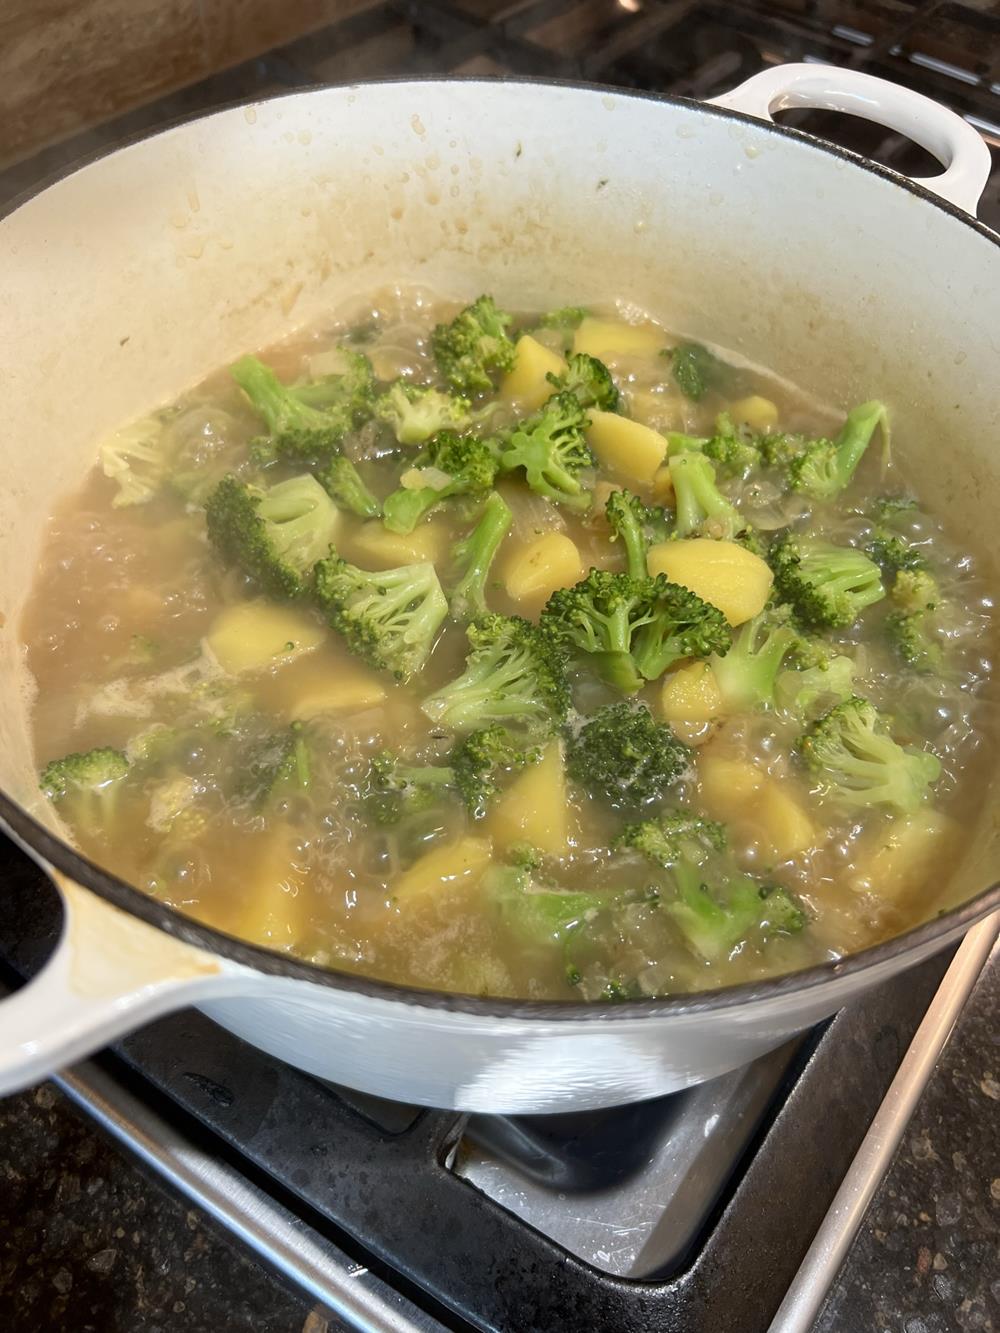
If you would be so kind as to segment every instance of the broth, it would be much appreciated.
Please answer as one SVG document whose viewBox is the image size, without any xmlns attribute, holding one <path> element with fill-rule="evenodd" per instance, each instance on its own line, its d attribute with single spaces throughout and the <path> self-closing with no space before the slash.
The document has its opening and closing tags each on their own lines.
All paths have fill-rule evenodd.
<svg viewBox="0 0 1000 1333">
<path fill-rule="evenodd" d="M 461 673 L 469 648 L 463 621 L 444 618 L 425 666 L 401 682 L 354 652 L 311 596 L 279 597 L 208 541 L 204 503 L 228 471 L 266 486 L 310 472 L 308 465 L 260 461 L 261 417 L 225 369 L 113 441 L 85 484 L 55 515 L 22 629 L 37 690 L 33 735 L 40 764 L 107 746 L 127 756 L 127 772 L 96 792 L 57 800 L 82 851 L 163 902 L 235 935 L 327 965 L 427 988 L 540 999 L 597 999 L 698 990 L 793 970 L 864 947 L 934 913 L 935 885 L 976 809 L 977 770 L 988 749 L 995 714 L 990 673 L 992 603 L 967 551 L 917 506 L 875 517 L 873 496 L 905 493 L 906 440 L 896 440 L 888 466 L 876 432 L 850 484 L 825 502 L 787 486 L 776 440 L 837 436 L 844 418 L 771 373 L 687 346 L 652 322 L 609 310 L 552 320 L 522 314 L 513 325 L 534 341 L 520 344 L 511 377 L 472 403 L 462 433 L 509 441 L 520 420 L 542 411 L 555 389 L 543 374 L 579 344 L 600 351 L 622 396 L 618 413 L 586 408 L 597 465 L 578 474 L 595 499 L 587 510 L 540 495 L 517 467 L 498 472 L 495 485 L 512 515 L 484 589 L 490 612 L 538 621 L 551 593 L 594 570 L 624 571 L 623 541 L 611 541 L 604 500 L 624 485 L 675 527 L 651 542 L 668 566 L 685 541 L 736 549 L 757 573 L 782 531 L 864 551 L 881 528 L 884 595 L 836 630 L 792 624 L 774 695 L 738 703 L 720 698 L 717 668 L 686 652 L 631 694 L 607 684 L 608 666 L 565 641 L 571 715 L 518 731 L 524 761 L 501 766 L 493 795 L 472 811 L 451 784 L 427 791 L 388 773 L 386 751 L 412 767 L 451 767 L 462 736 L 420 707 Z M 359 354 L 370 359 L 380 396 L 394 379 L 438 383 L 429 330 L 458 312 L 424 291 L 395 290 L 268 350 L 263 358 L 284 383 L 315 384 L 313 406 Z M 932 764 L 906 769 L 920 790 L 893 801 L 846 804 L 801 747 L 818 716 L 851 694 L 880 709 L 879 731 Z M 629 698 L 687 748 L 678 771 L 651 800 L 595 790 L 586 757 L 566 776 L 587 717 Z M 408 534 L 339 508 L 333 541 L 339 556 L 366 571 L 430 562 L 449 592 L 459 575 L 454 546 L 480 521 L 482 493 L 443 497 Z M 450 480 L 368 410 L 355 415 L 342 450 L 375 498 Z M 746 448 L 771 449 L 771 463 L 743 473 L 715 456 L 715 483 L 740 519 L 704 517 L 678 540 L 674 460 L 726 432 Z M 700 846 L 687 889 L 673 860 L 621 844 L 622 831 L 671 809 L 724 824 L 728 852 Z M 892 564 L 902 548 L 937 581 L 936 607 L 913 624 L 933 627 L 932 665 L 902 660 L 891 618 L 906 613 Z M 851 661 L 845 688 L 804 706 L 799 691 L 818 651 Z M 736 909 L 751 877 L 771 907 Z M 650 429 L 622 446 L 615 415 Z M 722 580 L 743 589 L 743 568 Z M 645 460 L 667 438 L 658 465 Z"/>
</svg>

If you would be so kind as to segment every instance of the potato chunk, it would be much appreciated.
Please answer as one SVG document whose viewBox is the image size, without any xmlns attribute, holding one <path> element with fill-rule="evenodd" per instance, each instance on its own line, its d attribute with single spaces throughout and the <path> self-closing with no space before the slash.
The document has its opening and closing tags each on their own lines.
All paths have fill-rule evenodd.
<svg viewBox="0 0 1000 1333">
<path fill-rule="evenodd" d="M 258 600 L 227 607 L 215 620 L 204 642 L 225 673 L 236 675 L 271 668 L 289 662 L 302 653 L 315 649 L 326 639 L 328 633 L 317 619 L 303 611 Z"/>
<path fill-rule="evenodd" d="M 621 322 L 585 317 L 575 332 L 573 347 L 574 353 L 585 353 L 607 363 L 612 363 L 622 356 L 654 357 L 663 349 L 665 342 L 663 333 L 652 325 L 632 325 Z"/>
<path fill-rule="evenodd" d="M 500 394 L 506 401 L 519 403 L 526 411 L 535 411 L 556 391 L 546 375 L 562 375 L 567 369 L 564 359 L 529 335 L 524 333 L 516 343 L 514 368 L 503 378 L 500 388 Z"/>
<path fill-rule="evenodd" d="M 774 402 L 760 395 L 750 395 L 732 403 L 727 411 L 735 425 L 744 425 L 755 431 L 762 432 L 771 430 L 777 425 L 779 417 L 778 408 Z"/>
<path fill-rule="evenodd" d="M 220 926 L 241 938 L 273 949 L 291 950 L 301 941 L 306 929 L 306 898 L 302 891 L 307 872 L 304 867 L 296 863 L 295 841 L 291 830 L 279 827 L 276 831 L 254 839 L 254 856 L 245 863 L 253 869 L 241 885 L 239 900 L 219 921 Z"/>
<path fill-rule="evenodd" d="M 551 742 L 539 762 L 527 768 L 497 799 L 489 816 L 490 833 L 503 848 L 525 844 L 551 855 L 565 855 L 569 849 L 570 827 L 570 813 L 567 804 L 565 772 L 561 747 L 558 742 Z"/>
<path fill-rule="evenodd" d="M 648 566 L 651 574 L 663 573 L 671 581 L 686 587 L 722 611 L 731 625 L 736 627 L 763 611 L 774 578 L 765 560 L 736 543 L 705 538 L 690 538 L 660 544 L 649 549 Z"/>
<path fill-rule="evenodd" d="M 348 664 L 338 661 L 332 666 L 329 660 L 312 659 L 295 670 L 293 682 L 289 680 L 289 715 L 292 720 L 308 720 L 321 715 L 350 715 L 376 706 L 386 699 L 386 689 L 375 676 L 360 665 Z"/>
<path fill-rule="evenodd" d="M 452 843 L 434 848 L 421 857 L 399 877 L 392 889 L 392 897 L 401 908 L 408 909 L 458 886 L 471 886 L 485 871 L 491 859 L 491 844 L 488 838 L 463 837 Z"/>
<path fill-rule="evenodd" d="M 602 466 L 628 481 L 650 484 L 663 463 L 667 453 L 667 441 L 662 435 L 648 427 L 617 414 L 589 408 L 590 425 L 586 432 L 588 443 Z"/>
<path fill-rule="evenodd" d="M 399 534 L 391 532 L 377 519 L 365 523 L 345 544 L 348 556 L 364 568 L 382 570 L 425 561 L 437 564 L 445 558 L 449 545 L 449 534 L 441 524 L 433 520 L 419 524 L 410 534 Z"/>
<path fill-rule="evenodd" d="M 665 719 L 671 722 L 705 723 L 720 715 L 725 711 L 722 697 L 709 662 L 697 661 L 677 668 L 665 675 L 661 695 L 661 707 Z"/>
<path fill-rule="evenodd" d="M 785 783 L 769 778 L 747 813 L 761 850 L 770 854 L 775 860 L 782 861 L 807 850 L 817 842 L 817 831 L 812 821 L 798 800 L 789 792 Z"/>
<path fill-rule="evenodd" d="M 515 550 L 505 563 L 503 576 L 505 589 L 511 598 L 518 601 L 541 603 L 556 589 L 574 584 L 583 578 L 585 572 L 579 550 L 573 541 L 563 533 L 550 532 Z"/>
<path fill-rule="evenodd" d="M 942 866 L 945 855 L 952 852 L 957 844 L 960 830 L 955 821 L 940 812 L 927 810 L 910 816 L 896 818 L 886 827 L 875 829 L 862 840 L 857 863 L 851 878 L 852 887 L 859 891 L 869 891 L 879 897 L 895 902 L 901 902 L 929 883 Z"/>
<path fill-rule="evenodd" d="M 724 822 L 738 818 L 763 786 L 766 775 L 748 760 L 732 756 L 704 753 L 698 756 L 696 765 L 702 799 L 711 816 Z"/>
</svg>

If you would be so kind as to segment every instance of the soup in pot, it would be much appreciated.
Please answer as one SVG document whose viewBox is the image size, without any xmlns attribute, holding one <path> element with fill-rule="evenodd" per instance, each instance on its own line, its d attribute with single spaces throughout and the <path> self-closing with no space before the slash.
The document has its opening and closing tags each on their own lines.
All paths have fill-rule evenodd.
<svg viewBox="0 0 1000 1333">
<path fill-rule="evenodd" d="M 958 533 L 943 530 L 906 483 L 906 440 L 891 438 L 891 406 L 876 399 L 833 411 L 771 372 L 674 335 L 629 308 L 508 314 L 485 295 L 463 310 L 417 290 L 396 290 L 225 370 L 101 444 L 98 465 L 55 517 L 22 629 L 37 690 L 33 727 L 42 785 L 85 854 L 164 902 L 233 935 L 322 964 L 420 987 L 535 999 L 619 999 L 699 990 L 789 971 L 854 951 L 934 914 L 936 883 L 976 808 L 976 768 L 992 727 L 992 602 Z"/>
</svg>

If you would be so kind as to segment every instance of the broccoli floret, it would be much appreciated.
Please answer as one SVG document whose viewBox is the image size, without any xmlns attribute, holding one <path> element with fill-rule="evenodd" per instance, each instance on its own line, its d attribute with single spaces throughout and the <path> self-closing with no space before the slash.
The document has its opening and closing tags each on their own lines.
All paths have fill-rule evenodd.
<svg viewBox="0 0 1000 1333">
<path fill-rule="evenodd" d="M 431 339 L 433 352 L 441 375 L 458 393 L 469 395 L 493 391 L 492 373 L 511 371 L 515 357 L 515 348 L 506 331 L 511 322 L 511 317 L 498 309 L 492 297 L 484 294 L 463 311 L 449 324 L 439 324 L 434 328 Z"/>
<path fill-rule="evenodd" d="M 564 672 L 564 651 L 559 641 L 545 630 L 521 618 L 490 614 L 473 621 L 466 629 L 471 648 L 463 673 L 423 701 L 421 708 L 431 721 L 460 734 L 498 723 L 523 728 L 537 735 L 558 726 L 566 715 L 569 698 Z"/>
<path fill-rule="evenodd" d="M 589 314 L 586 308 L 569 306 L 560 308 L 550 311 L 543 315 L 539 321 L 539 327 L 561 330 L 575 330 Z"/>
<path fill-rule="evenodd" d="M 791 608 L 785 604 L 767 608 L 742 626 L 733 636 L 731 648 L 723 657 L 712 657 L 712 669 L 721 694 L 728 709 L 735 712 L 771 705 L 774 700 L 775 682 L 782 663 L 798 642 L 799 634 L 793 625 Z"/>
<path fill-rule="evenodd" d="M 560 942 L 614 901 L 605 894 L 561 890 L 536 884 L 534 875 L 535 865 L 528 859 L 515 864 L 490 867 L 482 879 L 482 896 L 496 907 L 505 926 L 526 945 Z"/>
<path fill-rule="evenodd" d="M 875 499 L 870 505 L 868 511 L 873 521 L 878 524 L 891 524 L 898 520 L 902 515 L 912 515 L 918 508 L 918 503 L 914 498 L 904 495 L 883 495 Z"/>
<path fill-rule="evenodd" d="M 120 784 L 129 772 L 129 761 L 122 751 L 109 747 L 98 747 L 86 752 L 73 753 L 47 764 L 40 776 L 40 785 L 43 792 L 80 831 L 93 835 L 105 829 L 116 816 Z"/>
<path fill-rule="evenodd" d="M 637 691 L 647 680 L 656 679 L 679 658 L 726 652 L 732 636 L 724 615 L 687 589 L 669 582 L 663 575 L 644 579 L 592 569 L 585 579 L 570 588 L 554 591 L 542 613 L 543 622 L 590 659 L 603 680 L 627 694 Z"/>
<path fill-rule="evenodd" d="M 883 805 L 903 814 L 913 813 L 927 797 L 929 788 L 941 774 L 941 763 L 935 754 L 901 746 L 889 734 L 886 724 L 873 704 L 857 696 L 851 696 L 831 709 L 813 724 L 802 737 L 800 748 L 810 771 L 828 797 L 850 808 L 864 808 Z"/>
<path fill-rule="evenodd" d="M 928 563 L 927 558 L 923 551 L 903 536 L 880 526 L 875 528 L 869 538 L 866 549 L 868 553 L 880 566 L 884 573 L 897 573 L 903 570 L 926 570 Z"/>
<path fill-rule="evenodd" d="M 854 692 L 856 665 L 852 658 L 845 655 L 834 655 L 812 665 L 783 671 L 778 676 L 775 687 L 775 699 L 782 709 L 801 718 L 808 717 L 818 710 L 817 705 L 822 703 L 826 708 L 851 696 Z"/>
<path fill-rule="evenodd" d="M 791 604 L 804 625 L 813 628 L 845 628 L 851 625 L 862 611 L 885 596 L 878 566 L 862 552 L 852 548 L 843 548 L 822 541 L 785 533 L 772 544 L 768 557 L 775 577 L 775 588 L 781 599 Z"/>
<path fill-rule="evenodd" d="M 584 434 L 588 419 L 576 395 L 566 390 L 552 395 L 540 411 L 517 424 L 501 441 L 500 466 L 506 471 L 524 468 L 527 481 L 531 489 L 553 501 L 579 511 L 589 508 L 592 498 L 579 477 L 582 472 L 594 466 L 594 459 Z"/>
<path fill-rule="evenodd" d="M 306 791 L 310 784 L 310 755 L 304 727 L 301 722 L 294 722 L 285 730 L 277 734 L 252 739 L 242 755 L 239 766 L 240 780 L 237 792 L 238 797 L 262 808 L 296 791 Z"/>
<path fill-rule="evenodd" d="M 541 758 L 541 750 L 536 746 L 528 745 L 498 723 L 472 732 L 456 744 L 451 753 L 450 761 L 457 793 L 473 817 L 478 819 L 484 816 L 491 800 L 497 793 L 501 777 L 517 771 Z"/>
<path fill-rule="evenodd" d="M 373 518 L 381 515 L 382 507 L 379 501 L 367 486 L 353 463 L 343 455 L 335 457 L 315 475 L 330 496 L 339 507 L 361 518 Z"/>
<path fill-rule="evenodd" d="M 609 684 L 625 693 L 635 693 L 645 682 L 633 656 L 635 638 L 638 632 L 655 614 L 656 581 L 650 578 L 636 579 L 629 575 L 591 569 L 585 578 L 572 587 L 555 590 L 542 611 L 542 622 L 576 650 L 586 656 L 600 676 Z"/>
<path fill-rule="evenodd" d="M 460 436 L 450 431 L 442 431 L 431 439 L 403 479 L 407 484 L 401 486 L 386 498 L 383 507 L 383 522 L 389 530 L 403 535 L 412 532 L 416 525 L 435 505 L 452 496 L 485 493 L 492 485 L 499 467 L 492 443 L 473 436 Z"/>
<path fill-rule="evenodd" d="M 621 539 L 625 548 L 627 572 L 634 578 L 641 579 L 648 575 L 647 552 L 649 545 L 666 540 L 670 530 L 670 518 L 663 508 L 647 506 L 640 498 L 625 490 L 615 490 L 609 495 L 605 508 L 606 519 L 613 539 Z"/>
<path fill-rule="evenodd" d="M 421 669 L 431 652 L 438 632 L 449 608 L 433 565 L 426 561 L 377 572 L 365 571 L 332 554 L 315 567 L 315 596 L 330 625 L 342 634 L 351 650 L 375 667 L 386 670 L 403 682 Z"/>
<path fill-rule="evenodd" d="M 407 764 L 402 762 L 390 751 L 384 750 L 373 756 L 362 786 L 362 795 L 366 811 L 379 825 L 394 825 L 437 804 L 442 794 L 455 785 L 454 770 L 446 766 Z"/>
<path fill-rule="evenodd" d="M 710 389 L 722 387 L 732 373 L 732 369 L 701 344 L 688 342 L 662 353 L 670 359 L 673 377 L 685 396 L 694 401 L 699 401 Z"/>
<path fill-rule="evenodd" d="M 206 516 L 209 539 L 224 558 L 239 565 L 271 593 L 289 597 L 300 597 L 308 588 L 312 568 L 329 550 L 339 519 L 337 508 L 315 477 L 307 474 L 264 488 L 246 483 L 231 475 L 222 480 L 207 501 Z"/>
<path fill-rule="evenodd" d="M 658 800 L 689 765 L 689 752 L 668 726 L 656 721 L 644 705 L 623 701 L 605 706 L 592 715 L 567 742 L 567 773 L 587 790 L 606 799 L 615 807 L 639 807 Z"/>
<path fill-rule="evenodd" d="M 586 353 L 570 355 L 566 372 L 558 376 L 549 372 L 546 377 L 556 390 L 572 393 L 583 408 L 595 407 L 608 412 L 617 412 L 620 401 L 620 394 L 606 365 L 598 359 Z"/>
<path fill-rule="evenodd" d="M 420 445 L 444 429 L 459 431 L 467 428 L 473 422 L 470 399 L 460 395 L 447 393 L 429 386 L 417 385 L 398 378 L 377 401 L 375 408 L 376 417 L 391 427 L 398 442 L 404 445 Z"/>
<path fill-rule="evenodd" d="M 171 436 L 162 413 L 157 413 L 140 420 L 117 432 L 100 445 L 99 456 L 104 475 L 116 484 L 117 491 L 112 501 L 112 507 L 119 508 L 145 503 L 151 500 L 165 482 L 171 461 Z"/>
<path fill-rule="evenodd" d="M 787 478 L 792 489 L 820 500 L 830 500 L 839 494 L 850 482 L 873 436 L 876 426 L 881 425 L 884 440 L 888 441 L 889 426 L 887 409 L 880 401 L 870 401 L 852 409 L 834 441 L 824 439 L 809 441 L 798 455 L 788 463 Z"/>
<path fill-rule="evenodd" d="M 941 603 L 940 589 L 934 577 L 922 567 L 900 570 L 896 576 L 890 593 L 894 608 L 886 617 L 885 628 L 890 644 L 903 663 L 911 669 L 922 674 L 944 674 L 946 667 L 943 643 L 936 630 L 935 614 Z"/>
<path fill-rule="evenodd" d="M 714 465 L 701 452 L 683 451 L 673 455 L 669 463 L 671 479 L 675 493 L 676 515 L 676 535 L 681 538 L 695 534 L 708 536 L 718 539 L 732 539 L 746 524 L 734 506 L 721 495 L 716 485 Z"/>
<path fill-rule="evenodd" d="M 718 474 L 727 477 L 744 477 L 761 462 L 761 448 L 760 439 L 747 429 L 736 427 L 727 413 L 721 413 L 716 421 L 715 432 L 711 437 L 699 437 L 673 432 L 667 433 L 668 447 L 671 454 L 695 451 L 701 453 L 712 461 Z"/>
<path fill-rule="evenodd" d="M 488 613 L 485 590 L 491 567 L 501 543 L 511 527 L 513 516 L 509 507 L 498 492 L 492 492 L 486 501 L 481 517 L 471 532 L 454 545 L 452 555 L 462 575 L 451 593 L 450 608 L 452 616 L 459 620 L 468 620 Z"/>
<path fill-rule="evenodd" d="M 669 872 L 678 897 L 663 904 L 690 945 L 708 962 L 719 962 L 755 930 L 767 935 L 798 932 L 806 924 L 803 911 L 783 888 L 762 886 L 740 871 L 726 848 L 726 835 L 723 826 L 683 811 L 674 811 L 657 819 L 626 827 L 615 841 L 615 848 L 635 850 Z"/>
<path fill-rule="evenodd" d="M 268 434 L 252 443 L 253 455 L 258 462 L 267 463 L 279 458 L 287 462 L 310 463 L 327 462 L 338 454 L 343 437 L 370 416 L 373 401 L 374 381 L 370 364 L 364 355 L 352 352 L 349 371 L 344 375 L 328 377 L 314 384 L 296 388 L 283 385 L 271 369 L 255 357 L 246 356 L 232 366 L 230 373 L 266 424 Z"/>
</svg>

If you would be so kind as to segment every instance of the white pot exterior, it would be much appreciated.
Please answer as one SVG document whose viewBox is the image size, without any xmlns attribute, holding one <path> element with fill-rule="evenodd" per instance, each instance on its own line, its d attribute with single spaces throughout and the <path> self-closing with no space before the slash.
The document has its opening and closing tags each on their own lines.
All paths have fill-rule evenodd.
<svg viewBox="0 0 1000 1333">
<path fill-rule="evenodd" d="M 995 390 L 1000 347 L 1000 246 L 981 229 L 856 162 L 765 125 L 692 105 L 558 86 L 428 82 L 320 90 L 208 116 L 111 155 L 51 187 L 0 222 L 0 431 L 5 483 L 0 500 L 0 788 L 51 828 L 37 790 L 27 724 L 29 691 L 16 635 L 21 606 L 54 503 L 91 465 L 95 440 L 124 420 L 172 398 L 210 369 L 388 281 L 422 283 L 459 298 L 490 289 L 503 305 L 630 300 L 689 336 L 720 342 L 842 405 L 876 395 L 889 399 L 909 470 L 938 479 L 924 490 L 942 511 L 960 511 L 970 533 L 992 534 L 1000 491 L 1000 401 Z M 19 1086 L 155 1014 L 191 1001 L 246 1039 L 325 1078 L 405 1101 L 484 1111 L 561 1111 L 654 1096 L 742 1064 L 839 1007 L 858 992 L 959 936 L 962 922 L 903 953 L 798 986 L 784 982 L 738 1004 L 651 1007 L 637 1016 L 608 1007 L 564 1018 L 498 1005 L 493 1013 L 411 996 L 396 998 L 279 976 L 213 954 L 212 933 L 163 923 L 204 946 L 181 966 L 176 941 L 77 888 L 57 965 L 0 1010 L 0 1092 Z M 990 884 L 1000 862 L 992 799 L 945 898 L 960 904 Z M 81 990 L 75 957 L 120 934 L 122 949 Z M 72 873 L 74 867 L 22 828 L 21 839 Z M 961 466 L 940 470 L 942 442 L 961 452 Z"/>
</svg>

